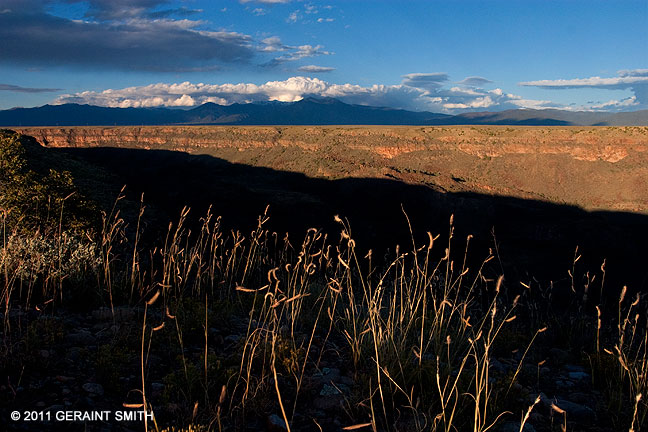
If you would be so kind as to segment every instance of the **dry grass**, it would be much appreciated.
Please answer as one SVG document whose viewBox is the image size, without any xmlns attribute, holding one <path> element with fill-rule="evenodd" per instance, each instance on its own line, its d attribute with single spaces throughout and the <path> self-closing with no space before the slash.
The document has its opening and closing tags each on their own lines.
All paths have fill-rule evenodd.
<svg viewBox="0 0 648 432">
<path fill-rule="evenodd" d="M 185 380 L 190 383 L 190 359 L 185 357 L 184 342 L 188 334 L 179 321 L 188 297 L 205 305 L 198 318 L 205 345 L 200 364 L 200 394 L 190 393 L 190 408 L 182 423 L 195 425 L 186 430 L 210 430 L 243 429 L 245 416 L 271 410 L 279 412 L 290 432 L 295 416 L 312 402 L 304 387 L 321 368 L 321 360 L 335 350 L 341 364 L 347 362 L 354 381 L 352 392 L 342 392 L 340 409 L 348 415 L 348 430 L 367 427 L 375 431 L 424 430 L 485 432 L 492 429 L 503 419 L 521 415 L 520 432 L 539 399 L 525 410 L 503 405 L 543 327 L 529 330 L 516 371 L 503 381 L 492 380 L 491 361 L 504 331 L 518 331 L 524 293 L 510 301 L 502 293 L 507 283 L 502 276 L 490 279 L 485 271 L 495 256 L 489 254 L 478 268 L 467 267 L 468 246 L 459 254 L 453 253 L 453 223 L 451 218 L 447 244 L 438 245 L 439 237 L 429 233 L 425 244 L 412 243 L 407 249 L 398 248 L 385 260 L 375 260 L 371 251 L 360 256 L 348 223 L 340 218 L 340 241 L 334 242 L 317 229 L 309 229 L 298 244 L 266 230 L 267 214 L 260 215 L 256 228 L 249 233 L 221 231 L 220 219 L 208 211 L 194 232 L 189 227 L 190 210 L 184 208 L 177 223 L 169 225 L 166 237 L 158 245 L 142 245 L 139 219 L 133 233 L 121 216 L 117 206 L 103 217 L 103 228 L 94 243 L 59 232 L 50 240 L 4 232 L 0 252 L 4 283 L 2 297 L 6 318 L 11 308 L 27 308 L 49 302 L 64 303 L 78 272 L 84 284 L 93 279 L 98 294 L 110 305 L 127 302 L 144 310 L 140 339 L 141 406 L 153 409 L 147 397 L 147 366 L 152 343 L 164 329 L 176 332 Z M 617 413 L 619 430 L 640 430 L 648 411 L 644 396 L 648 390 L 648 333 L 639 295 L 630 302 L 624 289 L 619 300 L 616 335 L 610 340 L 597 305 L 596 350 L 591 356 L 595 379 L 607 379 L 606 385 L 616 388 L 609 410 Z M 238 316 L 247 318 L 243 337 L 235 348 L 239 367 L 224 376 L 213 374 L 208 334 L 210 316 L 224 303 L 235 305 Z M 48 252 L 26 253 L 26 246 L 40 244 Z M 446 250 L 439 260 L 432 257 L 438 246 Z M 519 327 L 538 324 L 527 320 Z M 157 420 L 148 426 L 158 430 Z"/>
</svg>

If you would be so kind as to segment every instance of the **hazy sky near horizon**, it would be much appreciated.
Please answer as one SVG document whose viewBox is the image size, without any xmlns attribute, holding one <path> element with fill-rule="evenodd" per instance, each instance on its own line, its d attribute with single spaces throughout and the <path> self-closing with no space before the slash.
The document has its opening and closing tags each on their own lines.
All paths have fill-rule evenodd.
<svg viewBox="0 0 648 432">
<path fill-rule="evenodd" d="M 119 107 L 192 106 L 211 101 L 223 104 L 273 100 L 295 101 L 308 96 L 334 97 L 349 103 L 441 112 L 492 111 L 515 108 L 557 108 L 575 110 L 622 111 L 648 109 L 648 0 L 412 0 L 408 1 L 206 0 L 0 0 L 0 109 L 70 102 Z"/>
</svg>

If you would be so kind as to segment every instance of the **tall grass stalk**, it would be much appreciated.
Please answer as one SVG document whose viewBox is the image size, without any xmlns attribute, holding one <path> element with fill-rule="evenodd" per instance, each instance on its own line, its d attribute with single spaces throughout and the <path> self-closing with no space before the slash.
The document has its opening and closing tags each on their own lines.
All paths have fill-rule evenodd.
<svg viewBox="0 0 648 432">
<path fill-rule="evenodd" d="M 425 430 L 486 432 L 493 429 L 509 411 L 498 402 L 505 400 L 544 327 L 528 335 L 526 347 L 507 383 L 493 383 L 491 372 L 493 353 L 501 342 L 502 334 L 519 323 L 520 297 L 507 301 L 504 277 L 493 277 L 492 253 L 476 265 L 469 257 L 470 235 L 456 253 L 453 217 L 438 255 L 441 236 L 429 233 L 420 241 L 410 226 L 411 246 L 387 252 L 385 261 L 376 260 L 372 251 L 360 252 L 347 221 L 336 217 L 341 233 L 336 243 L 317 229 L 309 229 L 299 241 L 267 230 L 267 207 L 251 232 L 223 231 L 221 219 L 209 211 L 198 220 L 184 207 L 176 223 L 170 224 L 162 241 L 144 241 L 145 209 L 142 198 L 132 232 L 117 206 L 124 196 L 121 192 L 111 212 L 104 213 L 96 249 L 88 249 L 95 258 L 69 269 L 67 234 L 61 228 L 56 235 L 55 265 L 27 266 L 27 260 L 38 261 L 45 252 L 18 257 L 18 233 L 8 232 L 2 212 L 2 301 L 6 318 L 13 301 L 30 301 L 32 288 L 41 287 L 40 300 L 68 298 L 63 294 L 75 271 L 96 274 L 97 290 L 114 311 L 117 300 L 141 306 L 144 312 L 141 336 L 141 391 L 143 409 L 149 408 L 146 390 L 146 362 L 152 339 L 158 337 L 166 320 L 172 320 L 185 379 L 190 387 L 190 367 L 199 366 L 203 396 L 192 414 L 192 420 L 213 421 L 221 429 L 258 410 L 259 399 L 268 401 L 291 429 L 301 409 L 312 400 L 303 390 L 306 385 L 322 385 L 314 378 L 334 350 L 354 384 L 348 390 L 339 385 L 338 398 L 354 424 L 380 431 Z M 648 331 L 640 297 L 628 301 L 625 289 L 619 298 L 614 345 L 605 330 L 602 306 L 595 310 L 597 326 L 591 342 L 595 345 L 593 365 L 599 367 L 612 358 L 622 401 L 632 401 L 632 409 L 617 408 L 633 417 L 622 427 L 634 430 L 645 421 L 648 410 L 643 396 L 648 392 Z M 211 372 L 210 314 L 217 315 L 224 304 L 246 319 L 242 326 L 231 325 L 242 337 L 228 348 L 237 353 L 236 364 L 223 383 L 211 383 L 218 376 Z M 204 315 L 198 317 L 202 331 L 202 356 L 197 365 L 185 353 L 188 330 L 179 318 L 190 298 L 204 305 Z M 163 322 L 150 327 L 152 302 L 158 305 Z M 570 271 L 573 293 L 579 290 L 574 276 L 577 254 Z M 527 421 L 536 401 L 522 418 L 522 428 Z M 587 277 L 585 291 L 595 279 Z M 527 298 L 531 285 L 523 284 Z M 191 403 L 199 395 L 188 393 Z"/>
</svg>

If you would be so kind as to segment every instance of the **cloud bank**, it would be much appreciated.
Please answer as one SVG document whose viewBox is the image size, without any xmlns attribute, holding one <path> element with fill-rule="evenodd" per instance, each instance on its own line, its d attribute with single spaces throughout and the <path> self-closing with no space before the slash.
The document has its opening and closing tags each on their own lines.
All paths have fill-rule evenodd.
<svg viewBox="0 0 648 432">
<path fill-rule="evenodd" d="M 302 72 L 313 73 L 320 73 L 331 72 L 335 70 L 335 68 L 312 65 L 306 65 L 298 68 L 298 71 Z"/>
<path fill-rule="evenodd" d="M 0 40 L 10 43 L 0 43 L 0 64 L 48 67 L 73 66 L 87 69 L 164 72 L 189 72 L 212 71 L 234 66 L 253 68 L 276 66 L 310 57 L 333 54 L 320 45 L 284 45 L 276 35 L 258 41 L 251 35 L 228 30 L 216 29 L 208 22 L 196 18 L 202 11 L 184 7 L 168 9 L 167 0 L 60 0 L 56 2 L 48 0 L 0 0 Z M 81 20 L 53 15 L 46 6 L 62 2 L 85 5 L 86 9 Z M 286 3 L 279 0 L 264 0 L 256 3 Z"/>
<path fill-rule="evenodd" d="M 310 96 L 335 98 L 350 104 L 391 107 L 411 110 L 426 111 L 458 112 L 476 109 L 485 110 L 489 109 L 496 110 L 525 107 L 536 108 L 544 108 L 552 106 L 546 101 L 527 100 L 499 89 L 489 90 L 471 87 L 459 87 L 444 88 L 442 83 L 448 81 L 448 75 L 440 73 L 420 74 L 405 75 L 401 84 L 362 86 L 348 83 L 344 84 L 333 84 L 317 78 L 298 76 L 281 81 L 269 81 L 264 84 L 242 83 L 211 84 L 186 82 L 173 84 L 159 83 L 146 86 L 111 89 L 100 92 L 89 91 L 63 95 L 53 102 L 57 104 L 75 103 L 114 107 L 121 107 L 194 106 L 208 102 L 221 104 L 244 103 L 270 101 L 294 102 Z"/>
<path fill-rule="evenodd" d="M 37 7 L 33 12 L 21 7 L 0 14 L 0 40 L 12 42 L 0 44 L 0 62 L 19 64 L 46 66 L 74 65 L 79 66 L 128 70 L 173 71 L 214 70 L 222 63 L 248 62 L 254 55 L 251 36 L 225 31 L 209 31 L 202 29 L 203 22 L 189 19 L 148 18 L 141 16 L 153 5 L 162 3 L 158 1 L 139 0 L 134 2 L 91 0 L 87 15 L 94 20 L 73 20 L 52 15 Z"/>
<path fill-rule="evenodd" d="M 60 91 L 62 89 L 54 88 L 35 88 L 23 87 L 15 85 L 5 84 L 0 84 L 0 91 L 5 91 L 25 93 L 44 93 Z"/>
<path fill-rule="evenodd" d="M 591 109 L 601 109 L 633 107 L 636 109 L 643 108 L 648 108 L 648 69 L 636 69 L 632 70 L 620 70 L 617 77 L 607 78 L 595 77 L 571 79 L 543 80 L 523 82 L 518 83 L 523 86 L 531 86 L 546 89 L 559 90 L 585 88 L 589 88 L 615 90 L 630 90 L 635 94 L 632 97 L 620 100 L 612 100 L 606 103 L 592 104 Z"/>
<path fill-rule="evenodd" d="M 546 100 L 528 99 L 515 94 L 506 92 L 500 88 L 486 89 L 482 86 L 493 83 L 485 78 L 472 76 L 453 83 L 445 72 L 403 74 L 401 84 L 363 86 L 351 83 L 339 84 L 312 77 L 295 76 L 282 81 L 269 81 L 263 84 L 247 83 L 210 84 L 185 82 L 179 83 L 162 83 L 119 89 L 110 89 L 99 92 L 90 91 L 63 95 L 54 100 L 56 104 L 75 103 L 114 107 L 189 107 L 211 102 L 226 105 L 234 103 L 245 103 L 269 101 L 296 102 L 306 97 L 330 97 L 351 104 L 397 108 L 410 110 L 455 113 L 471 111 L 497 111 L 522 108 L 603 111 L 622 111 L 635 110 L 646 104 L 641 93 L 647 89 L 648 70 L 619 71 L 619 76 L 614 78 L 594 78 L 567 80 L 549 80 L 526 82 L 521 85 L 553 89 L 588 87 L 619 89 L 632 89 L 634 96 L 602 102 L 591 102 L 586 106 L 566 106 Z M 282 54 L 286 56 L 300 57 L 300 53 L 317 51 L 321 47 L 285 47 L 277 37 L 263 40 L 268 52 L 284 51 L 289 48 L 296 48 L 295 52 Z M 312 65 L 299 67 L 300 72 L 313 73 L 331 72 L 334 68 Z"/>
</svg>

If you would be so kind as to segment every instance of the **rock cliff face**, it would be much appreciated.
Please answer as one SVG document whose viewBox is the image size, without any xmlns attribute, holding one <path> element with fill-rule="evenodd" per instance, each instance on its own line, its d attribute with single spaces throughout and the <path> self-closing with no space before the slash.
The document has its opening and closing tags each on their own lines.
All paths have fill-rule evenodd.
<svg viewBox="0 0 648 432">
<path fill-rule="evenodd" d="M 438 127 L 262 127 L 175 126 L 171 127 L 107 127 L 23 128 L 20 132 L 33 136 L 46 147 L 111 147 L 172 150 L 196 154 L 205 154 L 237 163 L 303 173 L 309 176 L 335 179 L 346 177 L 392 178 L 408 183 L 423 184 L 440 191 L 464 191 L 529 198 L 577 205 L 587 209 L 626 210 L 647 213 L 648 209 L 648 127 L 520 127 L 476 126 Z"/>
</svg>

